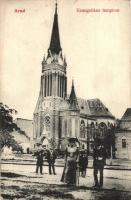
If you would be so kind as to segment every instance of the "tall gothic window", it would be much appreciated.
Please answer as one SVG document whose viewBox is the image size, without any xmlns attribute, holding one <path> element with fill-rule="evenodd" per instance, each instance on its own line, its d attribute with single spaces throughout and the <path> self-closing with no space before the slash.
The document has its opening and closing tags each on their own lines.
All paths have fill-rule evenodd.
<svg viewBox="0 0 131 200">
<path fill-rule="evenodd" d="M 91 140 L 90 143 L 90 147 L 92 151 L 94 147 L 94 141 Z"/>
<path fill-rule="evenodd" d="M 85 133 L 86 134 L 85 124 L 84 120 L 81 120 L 80 127 L 80 134 L 81 138 L 85 138 L 86 137 Z"/>
<path fill-rule="evenodd" d="M 90 126 L 90 137 L 91 139 L 94 138 L 95 130 L 95 125 L 93 121 Z"/>
<path fill-rule="evenodd" d="M 99 133 L 101 137 L 104 137 L 105 136 L 107 131 L 107 127 L 105 123 L 101 122 L 99 125 Z"/>
<path fill-rule="evenodd" d="M 47 131 L 50 130 L 50 117 L 49 116 L 45 116 L 44 122 L 46 123 L 44 123 Z"/>
</svg>

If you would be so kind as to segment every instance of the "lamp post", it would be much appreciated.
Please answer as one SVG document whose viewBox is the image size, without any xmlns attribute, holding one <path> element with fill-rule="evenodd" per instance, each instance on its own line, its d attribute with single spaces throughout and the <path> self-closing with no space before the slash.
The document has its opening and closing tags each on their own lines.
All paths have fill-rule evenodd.
<svg viewBox="0 0 131 200">
<path fill-rule="evenodd" d="M 111 165 L 114 157 L 115 159 L 115 150 L 116 152 L 115 143 L 115 137 L 116 129 L 116 125 L 113 125 L 111 129 Z"/>
<path fill-rule="evenodd" d="M 110 143 L 111 146 L 110 151 L 110 165 L 112 165 L 112 160 L 113 162 L 112 158 L 113 160 L 113 141 L 114 143 L 113 138 L 114 132 L 114 128 L 113 126 L 110 130 L 110 137 L 111 137 L 110 141 L 111 145 Z"/>
<path fill-rule="evenodd" d="M 87 157 L 89 154 L 89 138 L 90 130 L 90 126 L 91 125 L 87 124 Z"/>
</svg>

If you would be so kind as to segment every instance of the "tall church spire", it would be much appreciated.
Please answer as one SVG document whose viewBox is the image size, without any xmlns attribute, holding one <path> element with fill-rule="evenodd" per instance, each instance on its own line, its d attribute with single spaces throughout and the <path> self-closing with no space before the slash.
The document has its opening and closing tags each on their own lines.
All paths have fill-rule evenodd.
<svg viewBox="0 0 131 200">
<path fill-rule="evenodd" d="M 71 110 L 79 110 L 79 108 L 76 95 L 75 92 L 74 86 L 74 82 L 72 79 L 72 87 L 69 99 L 70 107 Z"/>
<path fill-rule="evenodd" d="M 58 21 L 57 6 L 57 1 L 56 3 L 55 12 L 54 16 L 54 20 L 53 25 L 51 38 L 50 45 L 48 51 L 49 53 L 50 51 L 52 55 L 55 54 L 57 54 L 58 56 L 59 52 L 63 49 L 61 49 L 60 40 L 59 32 Z"/>
</svg>

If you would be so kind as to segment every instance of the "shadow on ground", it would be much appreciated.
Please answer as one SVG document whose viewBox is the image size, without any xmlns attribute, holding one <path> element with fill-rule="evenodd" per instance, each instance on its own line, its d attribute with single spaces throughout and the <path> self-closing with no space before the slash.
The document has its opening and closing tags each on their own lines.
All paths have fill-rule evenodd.
<svg viewBox="0 0 131 200">
<path fill-rule="evenodd" d="M 49 184 L 41 183 L 41 184 L 29 181 L 29 177 L 25 176 L 24 175 L 25 181 L 17 180 L 12 178 L 18 178 L 23 176 L 21 175 L 13 173 L 5 172 L 1 174 L 2 178 L 2 185 L 1 183 L 2 195 L 3 199 L 8 200 L 26 200 L 24 199 L 31 200 L 55 200 L 53 199 L 62 200 L 130 200 L 131 198 L 131 193 L 128 191 L 117 190 L 114 188 L 107 190 L 109 189 L 94 190 L 93 188 L 82 186 L 75 187 L 73 186 L 67 187 L 67 185 Z"/>
</svg>

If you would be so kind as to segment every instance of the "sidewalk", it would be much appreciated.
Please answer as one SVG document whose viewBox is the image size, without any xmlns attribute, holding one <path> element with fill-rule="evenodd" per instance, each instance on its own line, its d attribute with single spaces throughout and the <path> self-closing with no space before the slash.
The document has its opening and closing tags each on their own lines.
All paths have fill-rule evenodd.
<svg viewBox="0 0 131 200">
<path fill-rule="evenodd" d="M 122 170 L 131 170 L 131 160 L 117 159 L 112 159 L 112 161 L 109 159 L 107 159 L 106 162 L 105 169 Z M 36 163 L 36 158 L 33 156 L 29 154 L 30 155 L 24 154 L 23 155 L 15 156 L 14 159 L 10 160 L 1 160 L 1 163 L 5 164 L 9 164 L 26 165 L 35 165 Z M 59 167 L 63 167 L 64 165 L 64 159 L 56 159 L 56 163 L 55 165 Z M 88 168 L 92 168 L 93 166 L 93 161 L 92 157 L 89 157 L 88 166 Z M 45 159 L 44 164 L 45 166 L 48 165 L 48 164 Z"/>
</svg>

